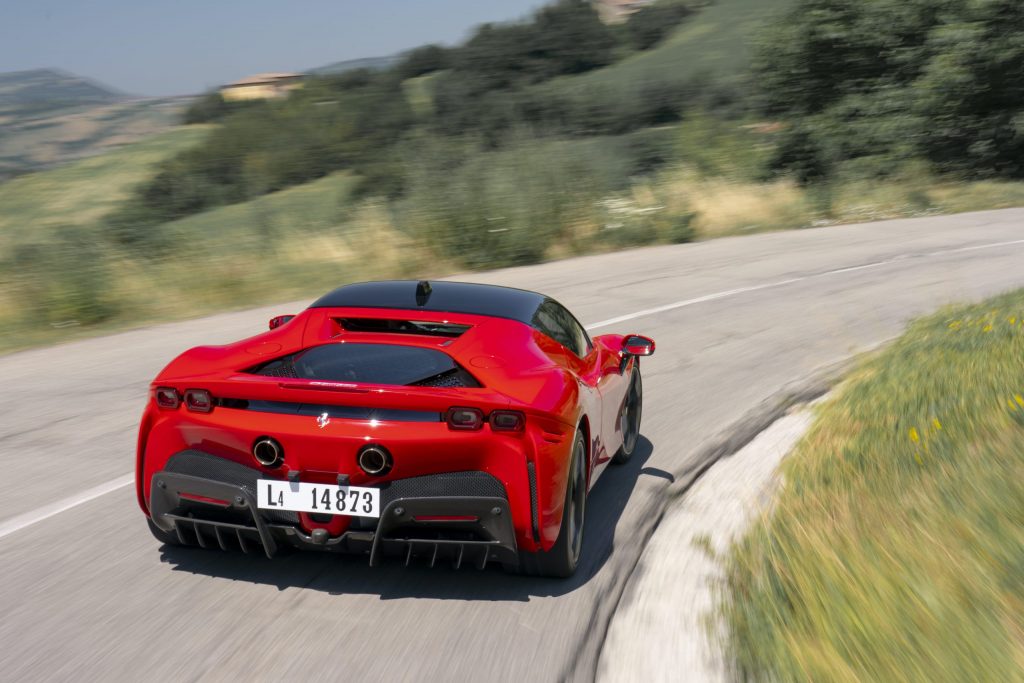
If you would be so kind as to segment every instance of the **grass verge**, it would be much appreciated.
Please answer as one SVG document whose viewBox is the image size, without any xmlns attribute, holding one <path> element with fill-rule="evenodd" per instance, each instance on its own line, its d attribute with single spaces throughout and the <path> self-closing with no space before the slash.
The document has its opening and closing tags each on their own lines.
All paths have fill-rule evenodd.
<svg viewBox="0 0 1024 683">
<path fill-rule="evenodd" d="M 722 608 L 740 677 L 755 680 L 847 681 L 918 680 L 923 681 L 1020 680 L 1024 669 L 1024 333 L 1024 289 L 977 305 L 952 309 L 914 323 L 900 341 L 860 365 L 835 398 L 822 407 L 818 420 L 783 467 L 784 483 L 773 510 L 736 544 L 728 561 Z"/>
</svg>

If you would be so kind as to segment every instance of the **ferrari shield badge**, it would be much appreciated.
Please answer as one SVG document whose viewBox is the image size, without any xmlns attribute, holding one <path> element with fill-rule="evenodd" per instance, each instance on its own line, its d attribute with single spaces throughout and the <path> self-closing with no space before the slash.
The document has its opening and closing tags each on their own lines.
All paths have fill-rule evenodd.
<svg viewBox="0 0 1024 683">
<path fill-rule="evenodd" d="M 326 427 L 330 422 L 330 418 L 328 413 L 324 412 L 319 415 L 316 419 L 318 426 L 322 429 Z"/>
</svg>

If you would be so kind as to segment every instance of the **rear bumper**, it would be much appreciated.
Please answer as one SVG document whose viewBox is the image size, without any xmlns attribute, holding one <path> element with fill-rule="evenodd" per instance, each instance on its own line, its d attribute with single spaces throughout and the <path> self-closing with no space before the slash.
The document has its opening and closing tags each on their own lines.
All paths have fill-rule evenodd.
<svg viewBox="0 0 1024 683">
<path fill-rule="evenodd" d="M 406 565 L 419 556 L 431 563 L 449 560 L 458 567 L 465 562 L 483 568 L 491 559 L 506 564 L 517 564 L 517 544 L 510 506 L 503 485 L 485 472 L 455 472 L 393 481 L 382 487 L 380 519 L 359 519 L 340 535 L 330 536 L 324 528 L 305 532 L 296 513 L 261 510 L 256 506 L 255 481 L 264 476 L 260 471 L 196 451 L 185 451 L 172 458 L 167 469 L 152 475 L 149 509 L 152 522 L 163 531 L 174 533 L 182 544 L 247 552 L 262 552 L 272 558 L 284 548 L 363 554 L 368 555 L 370 566 L 377 566 L 385 556 L 404 557 Z"/>
</svg>

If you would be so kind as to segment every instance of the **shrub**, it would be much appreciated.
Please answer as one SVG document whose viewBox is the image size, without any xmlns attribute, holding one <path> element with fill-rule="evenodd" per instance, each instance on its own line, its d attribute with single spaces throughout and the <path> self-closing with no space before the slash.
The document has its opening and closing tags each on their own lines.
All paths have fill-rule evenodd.
<svg viewBox="0 0 1024 683">
<path fill-rule="evenodd" d="M 451 50 L 439 45 L 431 44 L 414 49 L 405 54 L 395 69 L 402 79 L 413 78 L 449 68 L 451 61 Z"/>
<path fill-rule="evenodd" d="M 877 0 L 855 4 L 841 0 L 801 0 L 764 36 L 755 71 L 767 113 L 792 120 L 792 133 L 785 138 L 774 164 L 776 168 L 792 171 L 806 183 L 834 173 L 841 162 L 873 156 L 881 161 L 879 168 L 917 157 L 929 159 L 936 170 L 982 176 L 1024 177 L 1024 122 L 1019 113 L 1024 91 L 1024 5 L 1013 0 L 948 0 L 939 4 L 930 0 Z"/>
<path fill-rule="evenodd" d="M 58 326 L 72 324 L 88 325 L 102 322 L 117 313 L 116 301 L 111 295 L 111 280 L 108 253 L 97 239 L 95 233 L 80 226 L 58 226 L 51 228 L 39 228 L 15 244 L 0 271 L 8 275 L 8 283 L 23 315 L 32 319 L 20 321 L 26 326 L 35 327 L 41 323 Z"/>
<path fill-rule="evenodd" d="M 629 21 L 622 25 L 625 41 L 633 48 L 637 50 L 646 50 L 658 44 L 684 20 L 694 14 L 694 9 L 687 4 L 678 1 L 665 0 L 643 7 L 629 18 Z"/>
<path fill-rule="evenodd" d="M 191 148 L 162 163 L 153 178 L 140 186 L 126 204 L 110 218 L 113 231 L 125 245 L 145 241 L 139 236 L 159 223 L 174 220 L 218 206 L 236 203 L 319 178 L 335 170 L 366 167 L 369 176 L 380 175 L 382 150 L 387 150 L 412 125 L 414 118 L 399 80 L 395 74 L 360 70 L 309 80 L 304 88 L 282 102 L 268 102 L 230 114 L 208 136 L 204 144 Z M 390 171 L 391 185 L 395 174 Z"/>
<path fill-rule="evenodd" d="M 259 101 L 225 101 L 219 91 L 210 91 L 194 100 L 185 111 L 182 117 L 182 123 L 189 125 L 216 122 L 233 113 L 247 109 L 258 108 L 264 104 Z"/>
</svg>

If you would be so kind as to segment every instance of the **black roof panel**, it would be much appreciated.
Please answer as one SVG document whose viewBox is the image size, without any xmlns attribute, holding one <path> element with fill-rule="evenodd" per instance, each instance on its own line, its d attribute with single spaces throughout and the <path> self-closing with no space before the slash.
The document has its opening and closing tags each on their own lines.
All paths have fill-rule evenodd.
<svg viewBox="0 0 1024 683">
<path fill-rule="evenodd" d="M 530 324 L 537 309 L 546 297 L 535 292 L 492 285 L 442 281 L 429 281 L 429 293 L 416 281 L 381 281 L 352 284 L 340 287 L 323 296 L 312 304 L 311 308 L 351 307 L 356 308 L 377 308 L 447 312 L 506 318 Z"/>
</svg>

